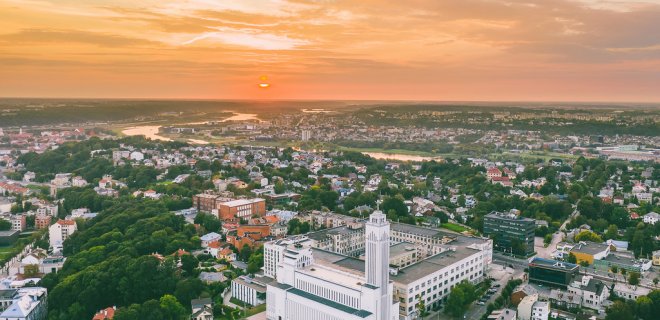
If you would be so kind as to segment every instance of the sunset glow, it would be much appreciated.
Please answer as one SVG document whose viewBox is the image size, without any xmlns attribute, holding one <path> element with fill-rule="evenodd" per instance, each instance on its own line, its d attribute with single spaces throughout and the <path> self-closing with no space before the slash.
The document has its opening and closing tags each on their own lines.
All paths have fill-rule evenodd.
<svg viewBox="0 0 660 320">
<path fill-rule="evenodd" d="M 545 100 L 629 101 L 660 101 L 660 0 L 612 1 L 580 0 L 531 0 L 527 1 L 473 0 L 412 0 L 406 1 L 354 0 L 321 1 L 305 0 L 178 1 L 148 0 L 142 1 L 0 0 L 0 96 L 147 98 L 249 99 L 257 96 L 281 99 Z M 262 74 L 277 75 L 277 85 L 261 79 Z"/>
</svg>

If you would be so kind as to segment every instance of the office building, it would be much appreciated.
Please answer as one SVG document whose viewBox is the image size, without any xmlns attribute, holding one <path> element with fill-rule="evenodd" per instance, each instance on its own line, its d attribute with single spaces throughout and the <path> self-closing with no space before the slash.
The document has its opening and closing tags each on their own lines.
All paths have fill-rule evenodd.
<svg viewBox="0 0 660 320">
<path fill-rule="evenodd" d="M 529 272 L 529 281 L 531 282 L 553 286 L 565 288 L 569 285 L 578 274 L 579 270 L 579 266 L 575 264 L 534 257 L 528 266 Z"/>
<path fill-rule="evenodd" d="M 508 213 L 492 212 L 484 217 L 484 234 L 488 236 L 494 240 L 494 248 L 499 251 L 510 252 L 521 255 L 530 255 L 534 253 L 534 232 L 536 227 L 534 219 L 521 217 Z"/>
</svg>

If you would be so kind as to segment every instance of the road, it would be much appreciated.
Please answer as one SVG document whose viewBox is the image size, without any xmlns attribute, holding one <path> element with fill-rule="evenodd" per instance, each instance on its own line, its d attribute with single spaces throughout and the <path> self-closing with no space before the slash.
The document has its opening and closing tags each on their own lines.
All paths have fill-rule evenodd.
<svg viewBox="0 0 660 320">
<path fill-rule="evenodd" d="M 580 200 L 578 200 L 575 205 L 573 205 L 574 210 L 571 214 L 564 222 L 559 229 L 560 231 L 565 232 L 566 232 L 566 225 L 572 220 L 577 217 L 580 213 L 577 209 L 577 207 L 579 204 Z"/>
</svg>

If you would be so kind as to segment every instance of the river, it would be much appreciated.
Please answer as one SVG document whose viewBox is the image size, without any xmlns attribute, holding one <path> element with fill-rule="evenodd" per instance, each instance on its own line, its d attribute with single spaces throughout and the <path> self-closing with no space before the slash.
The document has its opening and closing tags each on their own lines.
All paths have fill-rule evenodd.
<svg viewBox="0 0 660 320">
<path fill-rule="evenodd" d="M 424 161 L 429 161 L 434 160 L 439 161 L 443 159 L 440 157 L 421 156 L 404 154 L 394 153 L 368 152 L 361 152 L 364 154 L 376 159 L 388 160 L 409 161 L 419 162 Z"/>
<path fill-rule="evenodd" d="M 145 125 L 141 126 L 130 127 L 123 130 L 122 131 L 123 134 L 128 136 L 143 135 L 147 138 L 154 140 L 169 141 L 173 141 L 170 138 L 159 135 L 159 129 L 163 126 L 155 125 Z M 224 119 L 220 120 L 221 122 L 232 121 L 243 121 L 254 120 L 261 121 L 256 114 L 234 113 L 233 115 Z M 196 139 L 188 139 L 188 142 L 194 144 L 208 144 L 209 142 L 204 140 Z M 203 124 L 209 123 L 213 121 L 211 120 L 208 121 L 187 123 L 188 125 Z"/>
</svg>

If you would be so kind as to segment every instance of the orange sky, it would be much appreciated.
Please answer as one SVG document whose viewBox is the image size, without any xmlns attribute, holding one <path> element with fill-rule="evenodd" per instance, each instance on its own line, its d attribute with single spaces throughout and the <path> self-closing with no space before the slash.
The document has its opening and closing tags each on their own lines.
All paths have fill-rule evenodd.
<svg viewBox="0 0 660 320">
<path fill-rule="evenodd" d="M 621 0 L 344 0 L 190 0 L 186 1 L 136 0 L 0 0 L 0 97 L 52 97 L 280 99 L 467 100 L 660 101 L 660 0 L 625 1 Z M 270 88 L 258 88 L 263 75 L 267 75 Z"/>
</svg>

